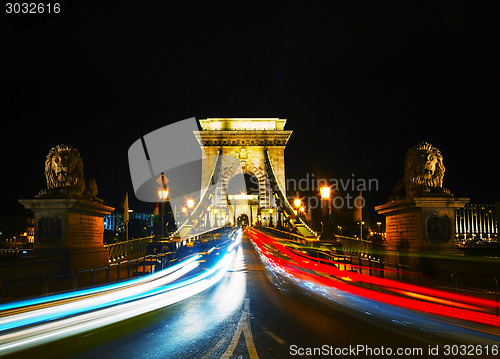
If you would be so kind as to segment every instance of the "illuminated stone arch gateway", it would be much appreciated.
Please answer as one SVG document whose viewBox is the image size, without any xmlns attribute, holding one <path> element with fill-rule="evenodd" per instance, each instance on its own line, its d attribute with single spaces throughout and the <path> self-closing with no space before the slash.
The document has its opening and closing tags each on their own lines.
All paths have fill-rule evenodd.
<svg viewBox="0 0 500 359">
<path fill-rule="evenodd" d="M 230 200 L 228 190 L 229 183 L 234 176 L 240 174 L 248 174 L 256 177 L 258 184 L 258 208 L 275 208 L 275 203 L 273 200 L 272 193 L 269 180 L 266 175 L 263 169 L 245 161 L 241 161 L 240 165 L 234 165 L 225 169 L 224 169 L 218 182 L 216 188 L 214 200 L 211 204 L 215 207 L 224 207 L 227 201 L 226 198 Z M 249 198 L 245 198 L 246 194 L 239 197 L 242 199 L 247 199 L 252 200 Z M 239 198 L 235 197 L 233 198 L 237 200 Z"/>
<path fill-rule="evenodd" d="M 192 220 L 184 231 L 184 235 L 194 227 L 215 227 L 232 221 L 236 222 L 238 216 L 246 214 L 251 222 L 260 219 L 263 225 L 278 224 L 278 206 L 286 216 L 294 216 L 293 209 L 286 199 L 284 155 L 285 147 L 293 131 L 284 129 L 286 119 L 272 118 L 208 118 L 199 120 L 201 127 L 201 131 L 195 131 L 195 135 L 203 150 L 202 167 L 202 197 L 197 208 L 193 212 Z M 249 174 L 255 176 L 258 182 L 258 195 L 251 196 L 245 194 L 235 195 L 228 195 L 228 184 L 236 174 Z M 314 232 L 310 231 L 299 219 L 295 218 L 293 225 L 295 230 L 303 235 L 314 236 Z"/>
<path fill-rule="evenodd" d="M 208 118 L 200 120 L 202 130 L 195 133 L 198 140 L 204 151 L 204 157 L 202 163 L 202 188 L 206 187 L 210 180 L 218 156 L 222 154 L 222 161 L 215 192 L 211 204 L 212 208 L 217 208 L 218 217 L 227 216 L 233 220 L 242 214 L 246 214 L 253 219 L 257 219 L 257 214 L 261 213 L 269 222 L 269 209 L 276 209 L 276 205 L 266 169 L 265 152 L 266 151 L 281 188 L 285 186 L 284 157 L 284 151 L 288 140 L 293 131 L 283 129 L 287 120 L 276 118 Z M 257 178 L 259 191 L 257 198 L 243 195 L 228 196 L 228 183 L 236 174 L 250 174 Z M 276 211 L 273 211 L 274 220 L 276 224 Z"/>
</svg>

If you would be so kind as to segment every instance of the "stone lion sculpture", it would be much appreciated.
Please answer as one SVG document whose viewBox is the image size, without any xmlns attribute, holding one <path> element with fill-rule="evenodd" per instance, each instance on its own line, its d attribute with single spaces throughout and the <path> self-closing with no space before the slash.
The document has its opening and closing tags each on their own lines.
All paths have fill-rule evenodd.
<svg viewBox="0 0 500 359">
<path fill-rule="evenodd" d="M 426 142 L 422 142 L 408 150 L 405 160 L 405 170 L 404 177 L 398 183 L 389 198 L 391 200 L 403 199 L 408 197 L 412 197 L 428 193 L 433 193 L 450 194 L 449 189 L 442 187 L 445 168 L 443 164 L 443 158 L 439 150 L 432 145 Z"/>
<path fill-rule="evenodd" d="M 85 181 L 84 177 L 83 162 L 78 151 L 75 147 L 63 144 L 60 144 L 50 150 L 46 157 L 45 166 L 45 174 L 47 182 L 47 189 L 41 191 L 37 197 L 77 198 L 81 198 L 98 202 L 103 200 L 97 197 L 97 186 L 94 179 L 90 178 Z"/>
</svg>

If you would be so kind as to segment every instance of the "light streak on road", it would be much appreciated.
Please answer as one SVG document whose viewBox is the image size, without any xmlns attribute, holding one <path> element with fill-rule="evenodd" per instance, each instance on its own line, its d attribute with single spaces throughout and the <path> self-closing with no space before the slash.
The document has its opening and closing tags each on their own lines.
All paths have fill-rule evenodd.
<svg viewBox="0 0 500 359">
<path fill-rule="evenodd" d="M 100 288 L 76 292 L 68 295 L 58 295 L 47 298 L 16 303 L 19 309 L 13 309 L 13 305 L 7 305 L 0 321 L 0 356 L 88 331 L 168 306 L 209 289 L 220 281 L 233 261 L 241 235 L 240 233 L 227 247 L 222 249 L 217 255 L 213 255 L 217 260 L 211 266 L 195 274 L 186 276 L 196 268 L 200 269 L 201 255 L 197 255 L 174 266 L 146 277 Z"/>
<path fill-rule="evenodd" d="M 43 303 L 33 306 L 30 301 L 22 302 L 18 302 L 16 310 L 10 310 L 15 314 L 10 314 L 7 312 L 2 312 L 5 317 L 0 319 L 0 331 L 4 331 L 17 327 L 34 324 L 39 322 L 46 321 L 60 317 L 81 313 L 85 311 L 98 309 L 121 302 L 127 298 L 145 293 L 157 287 L 163 286 L 179 278 L 193 270 L 198 266 L 198 262 L 195 261 L 202 257 L 198 254 L 172 267 L 145 277 L 136 280 L 132 280 L 124 283 L 105 286 L 97 289 L 80 291 L 76 293 L 72 293 L 64 299 L 64 302 L 60 304 L 61 300 L 58 295 L 53 298 L 49 298 Z M 13 306 L 9 303 L 9 307 Z"/>
<path fill-rule="evenodd" d="M 331 264 L 319 263 L 293 251 L 275 239 L 260 232 L 247 228 L 247 233 L 251 238 L 254 244 L 270 266 L 274 270 L 290 277 L 322 286 L 336 289 L 359 296 L 391 305 L 422 312 L 446 316 L 452 318 L 500 327 L 500 317 L 487 313 L 487 308 L 495 308 L 498 304 L 494 301 L 462 295 L 458 295 L 435 289 L 422 287 L 384 278 L 375 277 L 342 270 Z M 360 286 L 364 283 L 370 284 L 378 290 L 370 289 Z"/>
</svg>

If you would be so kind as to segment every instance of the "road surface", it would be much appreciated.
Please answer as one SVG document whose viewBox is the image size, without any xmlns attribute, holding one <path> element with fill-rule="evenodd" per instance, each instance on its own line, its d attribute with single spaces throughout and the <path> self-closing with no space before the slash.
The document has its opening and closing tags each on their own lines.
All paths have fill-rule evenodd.
<svg viewBox="0 0 500 359">
<path fill-rule="evenodd" d="M 401 357 L 444 357 L 445 345 L 458 345 L 467 343 L 452 342 L 445 337 L 408 327 L 404 323 L 375 320 L 372 315 L 347 308 L 340 304 L 323 302 L 290 286 L 281 287 L 275 284 L 261 262 L 247 236 L 243 234 L 243 240 L 232 265 L 219 284 L 202 293 L 162 309 L 95 330 L 18 353 L 12 358 L 152 358 L 259 358 L 328 357 L 324 354 L 337 354 L 336 357 L 380 357 L 390 354 L 395 357 L 401 353 Z M 440 355 L 427 355 L 438 350 Z"/>
</svg>

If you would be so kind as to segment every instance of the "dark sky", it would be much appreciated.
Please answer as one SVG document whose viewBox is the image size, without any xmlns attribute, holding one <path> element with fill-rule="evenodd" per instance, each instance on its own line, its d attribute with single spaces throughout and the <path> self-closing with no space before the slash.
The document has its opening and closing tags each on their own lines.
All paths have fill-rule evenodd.
<svg viewBox="0 0 500 359">
<path fill-rule="evenodd" d="M 366 194 L 370 207 L 382 203 L 403 173 L 403 161 L 407 149 L 421 141 L 429 141 L 442 151 L 446 168 L 444 186 L 459 196 L 470 196 L 473 202 L 494 202 L 500 200 L 498 168 L 499 163 L 500 73 L 499 2 L 457 1 L 382 2 L 338 1 L 228 2 L 216 7 L 213 1 L 172 5 L 166 1 L 62 1 L 62 13 L 49 16 L 30 14 L 0 15 L 1 108 L 2 130 L 1 153 L 3 157 L 1 209 L 4 213 L 15 207 L 18 198 L 32 197 L 45 186 L 43 163 L 49 149 L 62 142 L 78 147 L 84 161 L 86 176 L 95 176 L 101 197 L 117 207 L 126 191 L 133 192 L 128 169 L 127 151 L 130 145 L 141 136 L 162 126 L 191 117 L 277 117 L 289 119 L 285 128 L 294 130 L 286 151 L 286 176 L 301 179 L 308 173 L 329 178 L 350 177 L 379 180 L 379 189 Z M 140 206 L 138 201 L 131 197 L 131 206 Z"/>
</svg>

